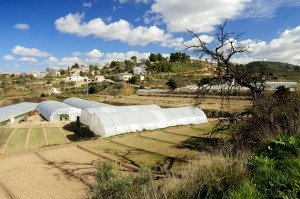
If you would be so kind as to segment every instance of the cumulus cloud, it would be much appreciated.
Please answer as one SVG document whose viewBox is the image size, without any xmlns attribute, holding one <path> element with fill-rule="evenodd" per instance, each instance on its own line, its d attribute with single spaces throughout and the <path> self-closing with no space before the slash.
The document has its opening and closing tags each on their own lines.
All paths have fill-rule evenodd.
<svg viewBox="0 0 300 199">
<path fill-rule="evenodd" d="M 16 24 L 15 26 L 14 24 L 14 28 L 21 30 L 27 30 L 31 27 L 27 24 Z"/>
<path fill-rule="evenodd" d="M 12 50 L 13 53 L 18 55 L 27 56 L 42 57 L 46 57 L 51 56 L 50 53 L 41 51 L 35 48 L 28 48 L 17 45 L 18 46 L 15 46 Z"/>
<path fill-rule="evenodd" d="M 18 60 L 18 61 L 25 62 L 34 63 L 38 62 L 38 60 L 34 58 L 30 57 L 23 57 L 19 59 Z"/>
<path fill-rule="evenodd" d="M 197 33 L 204 32 L 209 32 L 214 30 L 214 26 L 221 24 L 225 18 L 229 19 L 238 16 L 245 7 L 250 0 L 212 0 L 208 1 L 204 0 L 188 0 L 188 4 L 186 0 L 167 1 L 165 0 L 155 0 L 155 2 L 152 6 L 150 12 L 155 15 L 158 15 L 162 17 L 163 21 L 167 26 L 167 29 L 171 32 L 184 32 L 188 29 L 193 31 Z"/>
<path fill-rule="evenodd" d="M 126 43 L 130 45 L 140 45 L 144 46 L 150 43 L 163 41 L 166 36 L 163 30 L 155 26 L 146 27 L 140 26 L 133 28 L 130 23 L 122 19 L 113 23 L 107 24 L 100 18 L 93 19 L 88 22 L 82 22 L 84 18 L 84 14 L 80 14 L 68 14 L 67 16 L 59 18 L 55 21 L 56 29 L 63 33 L 74 34 L 80 36 L 85 36 L 92 35 L 98 38 L 109 40 L 119 40 Z"/>
<path fill-rule="evenodd" d="M 249 59 L 262 60 L 277 61 L 300 65 L 300 26 L 291 29 L 287 29 L 280 34 L 279 37 L 274 39 L 269 42 L 252 40 L 250 39 L 242 41 L 242 43 L 249 45 L 249 49 L 252 53 L 248 56 L 240 57 L 235 59 L 237 62 Z"/>
<path fill-rule="evenodd" d="M 108 62 L 115 61 L 119 61 L 130 60 L 132 56 L 136 56 L 138 60 L 145 59 L 147 59 L 149 57 L 150 53 L 140 53 L 136 51 L 131 51 L 124 53 L 120 53 L 116 52 L 110 53 L 105 54 L 104 59 Z"/>
<path fill-rule="evenodd" d="M 100 50 L 94 49 L 93 50 L 87 53 L 85 53 L 85 56 L 92 59 L 96 59 L 102 57 L 104 54 L 99 51 Z"/>
<path fill-rule="evenodd" d="M 11 55 L 4 55 L 3 60 L 7 61 L 11 61 L 16 59 Z"/>
</svg>

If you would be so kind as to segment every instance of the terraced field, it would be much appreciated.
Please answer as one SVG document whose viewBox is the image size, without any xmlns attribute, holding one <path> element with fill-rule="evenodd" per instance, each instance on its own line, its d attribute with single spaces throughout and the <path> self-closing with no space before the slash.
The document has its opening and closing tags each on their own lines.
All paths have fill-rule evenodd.
<svg viewBox="0 0 300 199">
<path fill-rule="evenodd" d="M 69 143 L 77 139 L 76 135 L 72 131 L 64 129 L 60 127 L 29 127 L 25 128 L 24 127 L 20 128 L 5 128 L 0 132 L 5 134 L 6 141 L 2 145 L 1 154 L 15 154 L 24 151 L 37 149 L 42 148 L 47 146 L 60 145 Z"/>
<path fill-rule="evenodd" d="M 190 160 L 201 159 L 206 159 L 208 156 L 204 146 L 199 147 L 203 142 L 208 132 L 212 127 L 211 123 L 204 124 L 173 127 L 159 130 L 125 134 L 105 139 L 76 142 L 75 135 L 68 128 L 56 126 L 47 126 L 20 128 L 5 128 L 5 134 L 7 138 L 6 144 L 1 147 L 2 154 L 0 157 L 0 198 L 84 198 L 88 197 L 94 182 L 95 165 L 108 160 L 118 163 L 122 172 L 132 172 L 138 170 L 139 167 L 147 167 L 152 169 L 155 174 L 161 174 L 167 171 L 177 174 Z"/>
</svg>

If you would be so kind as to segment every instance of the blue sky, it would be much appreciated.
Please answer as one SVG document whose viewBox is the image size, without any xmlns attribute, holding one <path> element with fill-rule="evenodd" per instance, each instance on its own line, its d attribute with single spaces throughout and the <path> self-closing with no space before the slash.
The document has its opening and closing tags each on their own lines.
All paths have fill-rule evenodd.
<svg viewBox="0 0 300 199">
<path fill-rule="evenodd" d="M 214 43 L 212 35 L 218 25 L 222 24 L 224 18 L 228 19 L 227 31 L 245 32 L 239 42 L 247 43 L 252 54 L 234 57 L 233 62 L 244 63 L 257 60 L 280 61 L 300 65 L 300 0 L 294 0 L 167 0 L 22 0 L 0 0 L 0 72 L 45 71 L 47 67 L 53 67 L 66 68 L 75 63 L 86 65 L 93 64 L 103 65 L 114 60 L 122 61 L 136 55 L 138 59 L 147 58 L 151 52 L 167 55 L 173 52 L 182 51 L 185 45 L 193 44 L 192 36 L 185 31 L 190 29 L 202 37 L 205 41 Z"/>
</svg>

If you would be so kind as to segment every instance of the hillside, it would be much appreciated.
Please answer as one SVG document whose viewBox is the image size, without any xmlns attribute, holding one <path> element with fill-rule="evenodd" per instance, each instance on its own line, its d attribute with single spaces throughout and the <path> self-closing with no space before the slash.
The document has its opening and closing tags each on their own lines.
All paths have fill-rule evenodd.
<svg viewBox="0 0 300 199">
<path fill-rule="evenodd" d="M 286 63 L 279 62 L 263 61 L 256 61 L 246 64 L 246 66 L 250 69 L 258 70 L 261 66 L 265 73 L 269 75 L 270 80 L 279 81 L 298 81 L 300 78 L 300 66 Z"/>
</svg>

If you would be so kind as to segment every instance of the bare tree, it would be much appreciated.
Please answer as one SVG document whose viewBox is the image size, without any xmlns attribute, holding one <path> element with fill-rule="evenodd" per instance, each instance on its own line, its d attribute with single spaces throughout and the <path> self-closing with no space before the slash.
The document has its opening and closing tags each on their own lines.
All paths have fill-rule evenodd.
<svg viewBox="0 0 300 199">
<path fill-rule="evenodd" d="M 249 53 L 249 46 L 245 43 L 238 41 L 244 33 L 236 32 L 226 32 L 227 19 L 223 24 L 218 27 L 214 37 L 214 43 L 206 43 L 200 36 L 192 31 L 188 30 L 197 41 L 196 45 L 187 46 L 185 50 L 193 50 L 193 52 L 201 58 L 209 59 L 216 64 L 213 65 L 215 71 L 213 76 L 199 80 L 198 84 L 197 105 L 201 104 L 204 98 L 212 88 L 218 88 L 222 100 L 221 104 L 223 108 L 225 104 L 229 106 L 230 95 L 233 90 L 240 88 L 248 89 L 251 93 L 254 100 L 255 98 L 264 91 L 266 76 L 262 67 L 251 69 L 244 65 L 233 64 L 231 60 L 235 55 Z M 240 121 L 245 119 L 252 113 L 251 108 L 228 118 L 219 119 L 218 123 L 215 127 L 210 136 L 215 132 L 230 129 Z"/>
<path fill-rule="evenodd" d="M 198 42 L 196 45 L 187 46 L 186 50 L 190 49 L 197 55 L 201 58 L 204 57 L 211 59 L 211 61 L 216 63 L 214 68 L 215 72 L 213 77 L 201 79 L 198 83 L 199 88 L 198 93 L 197 99 L 200 104 L 204 97 L 214 86 L 219 88 L 221 92 L 222 102 L 222 106 L 225 98 L 228 102 L 229 95 L 232 90 L 236 88 L 241 87 L 248 88 L 251 92 L 254 98 L 256 98 L 257 94 L 261 93 L 264 89 L 265 75 L 263 72 L 262 68 L 258 69 L 255 71 L 248 70 L 245 66 L 237 65 L 232 63 L 231 59 L 234 55 L 241 54 L 250 53 L 248 45 L 244 43 L 238 42 L 243 33 L 235 32 L 226 32 L 225 27 L 226 29 L 227 21 L 226 19 L 223 24 L 219 26 L 214 36 L 214 41 L 215 46 L 206 42 L 198 35 L 192 31 L 188 30 Z"/>
</svg>

